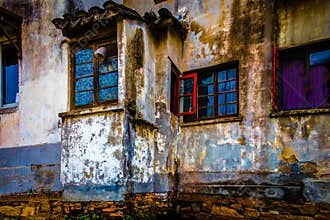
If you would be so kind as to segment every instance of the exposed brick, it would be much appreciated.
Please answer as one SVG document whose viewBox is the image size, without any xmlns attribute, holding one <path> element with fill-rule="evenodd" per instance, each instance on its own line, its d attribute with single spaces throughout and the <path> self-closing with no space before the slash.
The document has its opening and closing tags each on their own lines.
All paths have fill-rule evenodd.
<svg viewBox="0 0 330 220">
<path fill-rule="evenodd" d="M 198 220 L 209 220 L 211 217 L 211 215 L 206 213 L 199 213 L 195 215 L 195 219 Z"/>
<path fill-rule="evenodd" d="M 22 208 L 21 206 L 12 207 L 10 206 L 1 206 L 0 209 L 0 214 L 1 214 L 5 216 L 13 216 L 11 217 L 19 216 Z"/>
<path fill-rule="evenodd" d="M 303 215 L 315 215 L 319 209 L 318 205 L 314 203 L 306 203 L 308 204 L 304 204 L 301 208 L 300 210 Z"/>
<path fill-rule="evenodd" d="M 317 214 L 316 216 L 315 214 L 315 219 L 318 220 L 329 220 L 330 218 L 330 214 Z"/>
<path fill-rule="evenodd" d="M 229 206 L 237 210 L 242 210 L 242 208 L 243 210 L 242 205 L 238 204 L 233 204 Z"/>
<path fill-rule="evenodd" d="M 212 206 L 212 202 L 208 201 L 204 202 L 203 202 L 201 207 L 201 211 L 204 212 L 209 213 L 211 210 Z"/>
<path fill-rule="evenodd" d="M 252 218 L 258 218 L 260 215 L 260 213 L 255 211 L 244 211 L 244 213 L 245 217 Z"/>
<path fill-rule="evenodd" d="M 22 217 L 27 216 L 34 216 L 35 212 L 35 208 L 33 207 L 27 207 L 23 208 L 21 216 L 24 216 Z"/>
<path fill-rule="evenodd" d="M 243 216 L 237 213 L 238 212 L 234 209 L 229 208 L 225 206 L 218 206 L 214 205 L 211 210 L 211 214 L 215 215 L 226 216 L 238 217 L 243 218 Z"/>
<path fill-rule="evenodd" d="M 181 209 L 180 207 L 180 212 L 184 213 L 188 213 L 192 212 L 192 211 L 191 207 L 182 207 Z"/>
</svg>

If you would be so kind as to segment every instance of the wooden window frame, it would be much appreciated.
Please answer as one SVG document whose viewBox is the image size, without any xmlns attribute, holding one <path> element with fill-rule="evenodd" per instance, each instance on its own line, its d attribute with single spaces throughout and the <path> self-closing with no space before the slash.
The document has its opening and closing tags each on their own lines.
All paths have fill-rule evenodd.
<svg viewBox="0 0 330 220">
<path fill-rule="evenodd" d="M 287 56 L 294 56 L 294 51 L 298 51 L 299 53 L 303 53 L 305 58 L 304 69 L 306 75 L 309 71 L 309 70 L 312 65 L 310 65 L 310 54 L 316 52 L 325 50 L 330 49 L 330 39 L 322 41 L 314 42 L 293 47 L 287 48 L 277 49 L 276 46 L 273 46 L 272 57 L 272 97 L 271 102 L 273 111 L 276 112 L 286 111 L 284 112 L 293 111 L 307 111 L 315 109 L 330 109 L 330 107 L 308 108 L 284 109 L 283 104 L 283 87 L 282 76 L 280 70 L 280 62 Z"/>
<path fill-rule="evenodd" d="M 179 78 L 178 89 L 177 88 L 178 94 L 178 103 L 177 107 L 178 111 L 177 115 L 179 116 L 186 115 L 191 115 L 196 114 L 197 106 L 197 73 L 190 73 Z M 181 80 L 190 79 L 188 78 L 193 78 L 194 83 L 193 88 L 193 93 L 181 95 L 180 84 Z M 180 104 L 180 98 L 183 97 L 189 97 L 192 96 L 192 110 L 188 112 L 180 112 L 179 108 Z"/>
<path fill-rule="evenodd" d="M 75 54 L 79 51 L 88 49 L 92 49 L 94 53 L 99 47 L 105 46 L 109 46 L 115 44 L 116 51 L 115 54 L 117 54 L 110 57 L 118 57 L 118 47 L 116 39 L 110 38 L 112 39 L 107 39 L 94 42 L 87 45 L 83 47 L 78 47 L 71 50 L 70 57 L 71 62 L 70 63 L 71 68 L 70 69 L 70 110 L 77 110 L 95 107 L 101 106 L 105 106 L 110 104 L 114 104 L 118 103 L 118 91 L 117 94 L 117 98 L 113 100 L 103 101 L 99 101 L 99 75 L 100 77 L 99 68 L 99 61 L 95 57 L 93 53 L 93 75 L 87 77 L 93 77 L 93 90 L 89 90 L 93 92 L 93 103 L 84 105 L 76 105 L 75 99 L 76 95 L 76 90 L 75 88 L 77 79 L 76 78 L 76 71 Z M 117 65 L 117 74 L 119 74 L 119 68 Z M 118 80 L 116 86 L 118 88 Z M 114 85 L 110 87 L 115 87 Z M 106 73 L 101 73 L 104 74 Z"/>
<path fill-rule="evenodd" d="M 182 79 L 190 78 L 193 76 L 195 77 L 194 92 L 194 97 L 193 102 L 194 107 L 193 111 L 184 113 L 177 112 L 177 116 L 184 116 L 184 121 L 186 117 L 193 117 L 188 121 L 200 121 L 226 117 L 239 116 L 239 68 L 238 61 L 235 61 L 227 63 L 218 65 L 210 67 L 199 69 L 192 71 L 186 72 L 183 77 L 180 78 L 179 81 Z M 210 73 L 211 71 L 214 77 L 213 82 L 214 89 L 213 94 L 209 95 L 203 95 L 206 97 L 210 96 L 214 96 L 214 104 L 212 107 L 214 112 L 213 116 L 205 117 L 199 117 L 198 114 L 200 107 L 198 104 L 198 99 L 201 97 L 197 94 L 200 86 L 198 83 L 198 77 L 204 73 Z M 236 69 L 236 78 L 234 79 L 228 80 L 228 75 L 226 81 L 218 81 L 218 73 L 221 71 L 227 71 L 231 69 Z M 218 96 L 221 94 L 225 94 L 235 92 L 237 97 L 236 102 L 225 102 L 225 104 L 218 104 Z M 229 104 L 236 104 L 236 112 L 231 114 L 227 114 L 219 115 L 218 109 L 220 105 L 226 106 Z M 231 81 L 235 81 L 235 89 L 230 91 L 220 92 L 218 88 L 219 83 L 226 83 Z M 177 105 L 179 106 L 180 95 L 179 87 L 180 83 L 179 82 L 177 87 L 179 92 L 177 97 L 178 103 Z M 206 108 L 207 110 L 207 105 Z"/>
</svg>

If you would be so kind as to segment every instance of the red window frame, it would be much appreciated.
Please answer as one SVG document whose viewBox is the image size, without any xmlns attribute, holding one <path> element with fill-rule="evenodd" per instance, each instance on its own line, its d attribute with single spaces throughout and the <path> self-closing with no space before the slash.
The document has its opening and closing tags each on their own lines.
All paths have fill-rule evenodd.
<svg viewBox="0 0 330 220">
<path fill-rule="evenodd" d="M 278 66 L 278 52 L 276 46 L 273 46 L 272 51 L 272 80 L 271 87 L 272 85 L 271 92 L 271 102 L 273 110 L 278 111 L 279 109 L 279 85 Z"/>
<path fill-rule="evenodd" d="M 190 73 L 192 74 L 188 74 L 181 77 L 179 79 L 177 87 L 178 95 L 177 94 L 178 99 L 177 104 L 177 114 L 178 116 L 187 115 L 191 115 L 196 114 L 197 106 L 197 73 Z M 181 96 L 180 84 L 181 86 L 181 81 L 189 78 L 193 78 L 193 93 L 187 94 L 182 94 Z M 192 98 L 192 111 L 186 112 L 180 112 L 180 98 L 183 97 L 188 97 L 191 96 Z"/>
</svg>

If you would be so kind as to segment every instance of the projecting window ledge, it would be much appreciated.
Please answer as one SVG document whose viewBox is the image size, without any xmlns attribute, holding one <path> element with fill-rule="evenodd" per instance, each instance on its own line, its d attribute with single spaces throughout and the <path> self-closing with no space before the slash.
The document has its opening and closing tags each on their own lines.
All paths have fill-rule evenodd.
<svg viewBox="0 0 330 220">
<path fill-rule="evenodd" d="M 272 112 L 270 115 L 271 118 L 282 117 L 299 116 L 309 115 L 318 114 L 329 114 L 330 112 L 330 108 L 323 108 L 321 109 L 314 109 L 296 110 L 289 110 L 276 112 Z"/>
<path fill-rule="evenodd" d="M 18 103 L 14 103 L 9 105 L 3 106 L 1 106 L 0 109 L 0 114 L 14 113 L 15 112 L 18 110 Z"/>
<path fill-rule="evenodd" d="M 237 116 L 229 116 L 221 118 L 212 119 L 196 121 L 192 122 L 180 122 L 180 126 L 182 127 L 186 127 L 195 126 L 211 124 L 226 123 L 237 122 L 241 122 L 243 119 L 243 117 L 239 115 Z"/>
<path fill-rule="evenodd" d="M 124 107 L 120 105 L 115 105 L 117 106 L 100 106 L 83 109 L 78 109 L 67 112 L 65 112 L 59 113 L 59 117 L 64 118 L 80 116 L 87 115 L 102 113 L 109 112 L 119 112 L 124 111 Z"/>
</svg>

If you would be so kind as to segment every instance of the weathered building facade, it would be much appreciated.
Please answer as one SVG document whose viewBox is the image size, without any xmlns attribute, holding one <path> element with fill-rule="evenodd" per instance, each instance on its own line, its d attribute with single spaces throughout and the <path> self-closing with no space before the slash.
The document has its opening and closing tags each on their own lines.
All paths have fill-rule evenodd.
<svg viewBox="0 0 330 220">
<path fill-rule="evenodd" d="M 1 93 L 0 116 L 0 217 L 7 218 L 29 217 L 50 218 L 85 218 L 98 219 L 130 217 L 138 219 L 166 217 L 192 219 L 271 219 L 330 219 L 330 147 L 329 143 L 330 73 L 330 5 L 328 1 L 317 1 L 187 0 L 151 1 L 144 0 L 102 1 L 57 0 L 51 1 L 17 1 L 1 0 L 0 5 Z M 12 83 L 18 77 L 18 88 Z M 6 51 L 17 51 L 16 56 Z"/>
</svg>

